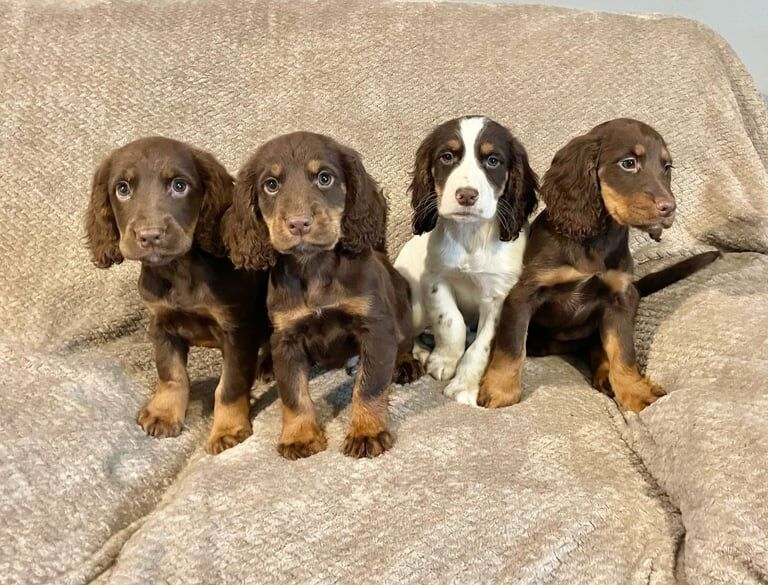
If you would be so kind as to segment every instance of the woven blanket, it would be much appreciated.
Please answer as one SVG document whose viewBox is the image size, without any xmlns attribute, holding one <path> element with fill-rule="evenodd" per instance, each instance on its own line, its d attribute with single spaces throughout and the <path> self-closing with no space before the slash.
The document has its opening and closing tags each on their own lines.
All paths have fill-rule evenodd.
<svg viewBox="0 0 768 585">
<path fill-rule="evenodd" d="M 148 2 L 84 0 L 71 3 L 0 1 L 0 583 L 448 583 L 768 583 L 768 389 L 768 114 L 765 103 L 734 53 L 720 37 L 695 22 L 663 16 L 623 16 L 538 7 L 331 0 L 209 0 Z M 628 115 L 648 122 L 663 134 L 674 156 L 678 219 L 659 244 L 636 232 L 631 244 L 641 272 L 713 246 L 726 252 L 725 258 L 693 277 L 642 301 L 635 335 L 642 367 L 671 393 L 638 415 L 622 413 L 613 402 L 589 387 L 582 363 L 557 357 L 527 360 L 522 403 L 496 413 L 455 404 L 428 378 L 392 390 L 395 449 L 374 461 L 349 460 L 338 452 L 349 417 L 351 381 L 342 371 L 317 372 L 311 387 L 330 449 L 305 461 L 286 462 L 275 453 L 281 417 L 274 387 L 254 388 L 253 437 L 216 458 L 203 453 L 220 361 L 215 350 L 194 350 L 190 357 L 193 395 L 185 429 L 179 438 L 158 440 L 145 436 L 134 417 L 150 393 L 155 375 L 145 313 L 136 291 L 137 266 L 129 262 L 102 272 L 89 264 L 81 223 L 93 170 L 108 151 L 141 135 L 164 134 L 211 150 L 233 173 L 258 143 L 297 128 L 326 133 L 362 152 L 366 167 L 386 190 L 390 206 L 389 241 L 393 256 L 409 236 L 408 175 L 417 144 L 435 123 L 467 113 L 482 113 L 509 126 L 528 149 L 534 169 L 542 175 L 557 148 L 606 119 Z"/>
</svg>

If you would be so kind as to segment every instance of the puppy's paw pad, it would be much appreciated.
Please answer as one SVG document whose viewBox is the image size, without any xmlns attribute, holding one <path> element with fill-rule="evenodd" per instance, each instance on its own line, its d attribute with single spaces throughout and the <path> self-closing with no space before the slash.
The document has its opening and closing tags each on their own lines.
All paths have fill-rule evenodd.
<svg viewBox="0 0 768 585">
<path fill-rule="evenodd" d="M 213 430 L 206 444 L 206 451 L 212 455 L 216 455 L 241 443 L 251 435 L 252 431 L 250 427 L 240 427 L 242 428 L 219 431 Z"/>
<path fill-rule="evenodd" d="M 157 438 L 167 438 L 179 436 L 182 431 L 184 421 L 165 413 L 156 412 L 151 407 L 145 407 L 138 413 L 137 422 L 148 435 Z"/>
<path fill-rule="evenodd" d="M 287 443 L 282 442 L 278 444 L 277 450 L 280 455 L 286 459 L 291 460 L 295 460 L 309 457 L 322 451 L 327 448 L 327 442 L 324 434 L 321 433 L 305 441 L 298 441 Z"/>
<path fill-rule="evenodd" d="M 393 441 L 391 434 L 386 430 L 374 435 L 358 435 L 348 434 L 342 446 L 342 452 L 346 455 L 355 458 L 372 458 L 380 455 L 392 447 Z"/>
</svg>

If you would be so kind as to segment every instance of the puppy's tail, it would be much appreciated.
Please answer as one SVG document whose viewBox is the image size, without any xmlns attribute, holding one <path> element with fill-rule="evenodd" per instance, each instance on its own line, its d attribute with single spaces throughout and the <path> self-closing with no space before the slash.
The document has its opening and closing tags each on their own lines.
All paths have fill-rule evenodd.
<svg viewBox="0 0 768 585">
<path fill-rule="evenodd" d="M 718 251 L 711 251 L 695 255 L 682 261 L 656 272 L 651 273 L 641 278 L 634 283 L 641 297 L 646 297 L 664 288 L 697 272 L 722 257 L 722 253 Z"/>
</svg>

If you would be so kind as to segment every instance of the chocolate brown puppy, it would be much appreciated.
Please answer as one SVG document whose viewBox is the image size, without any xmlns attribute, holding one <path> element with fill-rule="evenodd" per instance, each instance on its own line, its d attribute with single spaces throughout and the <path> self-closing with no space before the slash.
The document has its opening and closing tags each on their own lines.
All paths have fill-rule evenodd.
<svg viewBox="0 0 768 585">
<path fill-rule="evenodd" d="M 634 320 L 640 298 L 698 270 L 720 257 L 718 252 L 704 253 L 633 283 L 633 260 L 628 247 L 629 226 L 639 228 L 658 240 L 662 230 L 670 227 L 675 219 L 676 203 L 671 190 L 672 156 L 662 137 L 649 125 L 630 119 L 617 119 L 602 124 L 572 140 L 558 152 L 543 179 L 540 194 L 547 207 L 534 221 L 524 257 L 522 275 L 504 303 L 490 363 L 479 390 L 478 403 L 491 408 L 507 406 L 520 401 L 520 378 L 526 350 L 531 356 L 590 350 L 594 386 L 614 396 L 622 407 L 638 412 L 664 394 L 664 390 L 638 371 L 633 338 Z"/>
<path fill-rule="evenodd" d="M 140 412 L 137 421 L 151 437 L 172 437 L 181 434 L 189 398 L 187 363 L 189 346 L 220 347 L 224 361 L 221 377 L 215 392 L 214 424 L 205 449 L 214 455 L 250 437 L 249 393 L 257 371 L 257 356 L 261 345 L 268 353 L 269 325 L 266 309 L 267 276 L 265 271 L 237 271 L 226 256 L 220 233 L 221 217 L 232 202 L 233 179 L 213 156 L 186 144 L 159 136 L 136 140 L 112 152 L 101 164 L 94 175 L 90 202 L 86 215 L 86 236 L 94 264 L 103 269 L 127 259 L 142 262 L 138 292 L 151 313 L 149 333 L 153 343 L 159 380 L 152 398 Z M 270 362 L 265 352 L 264 365 Z"/>
<path fill-rule="evenodd" d="M 412 356 L 413 331 L 408 283 L 390 264 L 385 251 L 387 204 L 376 182 L 368 175 L 357 153 L 326 136 L 299 131 L 273 139 L 258 149 L 239 172 L 233 206 L 224 220 L 224 239 L 235 265 L 258 270 L 271 266 L 267 304 L 274 327 L 271 343 L 275 376 L 283 408 L 283 431 L 277 450 L 289 460 L 309 456 L 326 448 L 326 438 L 317 421 L 309 390 L 309 372 L 313 363 L 332 368 L 343 367 L 349 359 L 359 354 L 360 362 L 353 391 L 351 424 L 342 451 L 352 457 L 375 457 L 392 446 L 388 423 L 388 391 L 391 381 L 408 382 L 421 375 L 421 366 Z"/>
</svg>

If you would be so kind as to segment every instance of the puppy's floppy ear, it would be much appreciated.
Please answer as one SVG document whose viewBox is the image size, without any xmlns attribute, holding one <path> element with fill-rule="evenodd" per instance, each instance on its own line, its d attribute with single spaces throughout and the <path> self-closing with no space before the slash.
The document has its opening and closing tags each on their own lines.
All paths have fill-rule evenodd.
<svg viewBox="0 0 768 585">
<path fill-rule="evenodd" d="M 202 249 L 217 256 L 225 256 L 226 252 L 221 235 L 222 220 L 225 212 L 230 206 L 232 202 L 234 181 L 232 177 L 216 158 L 209 153 L 201 150 L 193 149 L 193 155 L 196 162 L 198 172 L 202 180 L 204 189 L 204 196 L 195 231 L 195 240 Z"/>
<path fill-rule="evenodd" d="M 546 205 L 545 213 L 556 231 L 566 237 L 581 241 L 600 232 L 608 219 L 601 196 L 597 171 L 600 148 L 600 136 L 595 130 L 587 134 L 575 138 L 557 152 L 550 167 L 543 178 L 540 194 Z"/>
<path fill-rule="evenodd" d="M 365 170 L 360 155 L 353 150 L 338 144 L 347 190 L 345 207 L 341 223 L 341 235 L 338 245 L 340 251 L 349 254 L 358 254 L 369 248 L 381 251 L 385 250 L 387 211 L 386 199 L 375 180 Z"/>
<path fill-rule="evenodd" d="M 538 178 L 535 172 L 530 168 L 527 152 L 520 142 L 510 135 L 510 168 L 504 192 L 500 196 L 497 207 L 497 213 L 500 229 L 500 241 L 516 240 L 520 232 L 537 205 Z"/>
<path fill-rule="evenodd" d="M 258 205 L 258 191 L 257 179 L 250 170 L 253 166 L 249 163 L 245 168 L 241 170 L 235 183 L 232 206 L 225 213 L 222 222 L 222 238 L 230 258 L 236 267 L 254 270 L 266 270 L 276 263 L 276 253 L 270 242 L 269 232 Z"/>
<path fill-rule="evenodd" d="M 109 197 L 109 176 L 111 167 L 112 157 L 110 156 L 103 161 L 95 172 L 92 183 L 91 196 L 85 216 L 85 222 L 86 242 L 89 248 L 93 264 L 100 268 L 108 268 L 114 264 L 121 263 L 124 259 L 119 249 L 119 242 L 120 236 Z"/>
<path fill-rule="evenodd" d="M 430 231 L 435 228 L 438 216 L 438 203 L 434 180 L 431 169 L 432 163 L 434 144 L 433 134 L 430 134 L 418 147 L 416 154 L 411 183 L 408 190 L 411 196 L 411 205 L 413 210 L 412 221 L 413 234 L 419 235 Z"/>
</svg>

